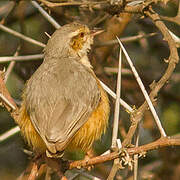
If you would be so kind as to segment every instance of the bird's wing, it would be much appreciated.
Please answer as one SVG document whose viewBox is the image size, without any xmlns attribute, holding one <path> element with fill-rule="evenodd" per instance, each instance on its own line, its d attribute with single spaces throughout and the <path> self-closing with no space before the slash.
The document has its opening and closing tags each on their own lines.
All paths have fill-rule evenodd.
<svg viewBox="0 0 180 180">
<path fill-rule="evenodd" d="M 90 115 L 97 106 L 99 102 L 100 98 L 100 94 L 95 76 L 88 69 L 78 62 L 73 60 L 69 61 L 63 60 L 59 65 L 59 66 L 52 64 L 48 66 L 43 64 L 41 66 L 35 73 L 29 81 L 28 81 L 25 92 L 28 95 L 25 95 L 27 104 L 27 108 L 32 122 L 38 132 L 46 144 L 50 152 L 55 153 L 58 151 L 63 151 L 67 145 L 69 141 L 78 130 L 88 119 Z M 58 149 L 54 148 L 56 143 L 58 143 Z"/>
</svg>

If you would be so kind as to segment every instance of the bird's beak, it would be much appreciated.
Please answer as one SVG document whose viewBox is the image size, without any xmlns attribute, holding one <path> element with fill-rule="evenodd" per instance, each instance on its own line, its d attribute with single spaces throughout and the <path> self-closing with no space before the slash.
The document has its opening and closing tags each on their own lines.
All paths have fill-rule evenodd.
<svg viewBox="0 0 180 180">
<path fill-rule="evenodd" d="M 94 30 L 91 30 L 90 34 L 92 35 L 90 36 L 94 36 L 93 37 L 97 35 L 102 33 L 103 32 L 105 31 L 103 30 L 98 30 L 100 29 L 96 30 L 98 29 Z"/>
</svg>

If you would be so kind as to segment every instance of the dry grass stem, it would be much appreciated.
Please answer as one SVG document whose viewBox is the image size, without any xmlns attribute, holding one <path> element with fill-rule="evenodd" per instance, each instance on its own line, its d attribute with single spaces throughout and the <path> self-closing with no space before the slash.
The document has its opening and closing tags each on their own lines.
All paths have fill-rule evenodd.
<svg viewBox="0 0 180 180">
<path fill-rule="evenodd" d="M 39 46 L 44 48 L 46 45 L 40 42 L 28 37 L 24 35 L 9 28 L 1 24 L 0 25 L 0 29 L 11 34 L 24 40 L 28 42 Z"/>
<path fill-rule="evenodd" d="M 0 99 L 5 102 L 8 106 L 14 110 L 17 108 L 4 96 L 4 95 L 0 93 Z"/>
<path fill-rule="evenodd" d="M 104 67 L 104 71 L 108 74 L 118 73 L 118 68 L 114 67 Z M 122 75 L 132 75 L 132 74 L 131 70 L 123 68 L 122 71 Z"/>
<path fill-rule="evenodd" d="M 13 69 L 15 65 L 15 61 L 11 61 L 10 64 L 9 64 L 7 69 L 6 72 L 4 80 L 5 84 L 7 81 L 9 76 Z"/>
<path fill-rule="evenodd" d="M 57 29 L 59 29 L 61 27 L 48 13 L 35 1 L 31 1 L 32 5 L 37 8 L 42 15 Z"/>
<path fill-rule="evenodd" d="M 117 79 L 116 92 L 116 100 L 115 104 L 114 119 L 113 128 L 112 139 L 112 143 L 111 148 L 113 149 L 117 147 L 117 137 L 118 133 L 119 121 L 120 103 L 121 91 L 121 77 L 122 61 L 122 51 L 120 47 L 119 56 L 119 60 L 118 75 Z"/>
<path fill-rule="evenodd" d="M 71 6 L 76 6 L 87 5 L 85 6 L 91 5 L 102 4 L 106 4 L 107 2 L 108 1 L 93 2 L 89 1 L 85 2 L 74 2 L 76 1 L 68 2 L 58 2 L 60 3 L 56 2 L 58 3 L 54 2 L 50 2 L 45 0 L 39 0 L 37 1 L 41 2 L 47 6 L 52 8 L 53 7 Z"/>
<path fill-rule="evenodd" d="M 138 154 L 137 154 L 135 155 L 134 156 L 134 169 L 133 174 L 134 172 L 133 179 L 134 180 L 138 180 Z M 138 124 L 138 125 L 135 136 L 135 147 L 138 147 L 139 145 L 139 139 L 140 133 L 139 135 L 140 131 L 140 124 Z"/>
<path fill-rule="evenodd" d="M 111 180 L 115 179 L 116 174 L 119 168 L 119 158 L 115 159 L 111 170 L 107 179 L 107 180 Z"/>
<path fill-rule="evenodd" d="M 111 148 L 113 149 L 117 148 L 117 140 L 119 125 L 119 119 L 120 105 L 121 89 L 121 77 L 122 61 L 122 49 L 120 48 L 119 54 L 119 58 L 118 73 L 116 89 L 116 99 L 115 106 L 114 117 L 113 128 L 112 139 L 112 143 Z M 113 180 L 119 168 L 118 163 L 119 165 L 119 158 L 118 158 L 114 160 L 113 166 L 107 179 L 109 180 Z M 120 143 L 119 145 L 121 148 L 122 144 L 121 146 L 121 141 L 119 141 Z M 117 38 L 118 40 L 118 37 Z"/>
<path fill-rule="evenodd" d="M 101 85 L 107 93 L 113 97 L 115 100 L 116 98 L 116 94 L 106 85 L 101 81 L 100 80 Z M 120 98 L 120 103 L 127 111 L 132 113 L 133 111 L 133 110 L 126 102 L 121 99 Z"/>
<path fill-rule="evenodd" d="M 127 37 L 119 38 L 121 42 L 126 43 L 140 40 L 141 39 L 151 37 L 157 35 L 157 33 L 150 33 L 148 34 L 143 35 L 141 34 L 135 36 Z M 106 42 L 98 42 L 96 45 L 95 43 L 95 47 L 104 46 L 109 46 L 114 45 L 119 43 L 117 39 L 113 39 L 115 40 L 111 40 Z"/>
<path fill-rule="evenodd" d="M 4 82 L 6 83 L 10 74 L 12 71 L 15 65 L 15 61 L 11 61 L 10 64 L 9 64 L 7 69 L 5 73 Z M 14 55 L 14 57 L 17 57 L 18 56 L 18 52 L 20 48 L 20 45 L 17 49 L 17 50 Z"/>
<path fill-rule="evenodd" d="M 14 135 L 19 132 L 20 132 L 20 128 L 17 126 L 15 127 L 0 135 L 0 142 L 2 142 L 6 140 L 10 137 Z"/>
<path fill-rule="evenodd" d="M 0 57 L 0 63 L 3 63 L 11 61 L 20 61 L 35 60 L 42 59 L 44 56 L 44 54 L 35 54 L 37 55 L 32 55 L 18 56 L 14 56 Z"/>
</svg>

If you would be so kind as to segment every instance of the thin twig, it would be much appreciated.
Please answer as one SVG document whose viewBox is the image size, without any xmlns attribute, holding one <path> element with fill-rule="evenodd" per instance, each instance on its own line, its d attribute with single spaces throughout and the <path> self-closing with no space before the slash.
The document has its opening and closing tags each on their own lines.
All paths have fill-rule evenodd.
<svg viewBox="0 0 180 180">
<path fill-rule="evenodd" d="M 118 74 L 117 80 L 116 95 L 116 99 L 114 115 L 113 129 L 112 138 L 112 143 L 111 148 L 115 150 L 116 147 L 117 149 L 117 140 L 119 125 L 119 119 L 120 105 L 121 89 L 121 77 L 122 61 L 122 50 L 120 47 L 119 53 L 119 57 Z M 119 158 L 118 158 L 114 160 L 113 167 L 112 166 L 111 171 L 107 179 L 109 180 L 113 180 L 119 168 L 119 162 L 120 162 Z M 120 146 L 122 147 L 121 143 Z M 118 40 L 118 37 L 117 38 Z"/>
<path fill-rule="evenodd" d="M 104 71 L 108 74 L 111 74 L 116 73 L 114 74 L 118 73 L 118 68 L 114 67 L 104 67 Z M 123 68 L 121 71 L 122 71 L 122 75 L 132 75 L 132 74 L 131 70 Z"/>
<path fill-rule="evenodd" d="M 61 27 L 48 13 L 35 1 L 31 1 L 32 5 L 37 8 L 42 15 L 57 29 L 59 29 Z"/>
<path fill-rule="evenodd" d="M 18 56 L 14 57 L 16 56 L 14 56 L 0 57 L 0 63 L 2 63 L 12 61 L 20 61 L 35 60 L 42 59 L 44 56 L 44 54 L 37 54 L 36 55 L 32 55 Z"/>
<path fill-rule="evenodd" d="M 133 180 L 138 180 L 138 154 L 134 155 L 134 171 Z M 140 133 L 139 135 L 140 131 L 140 124 L 138 124 L 138 125 L 135 136 L 135 147 L 138 147 L 139 145 L 139 137 Z"/>
<path fill-rule="evenodd" d="M 56 2 L 58 3 L 52 2 L 51 2 L 44 0 L 37 0 L 45 4 L 46 6 L 51 7 L 56 7 L 69 6 L 73 6 L 88 5 L 92 5 L 101 4 L 108 3 L 106 1 L 94 2 L 89 2 L 91 1 L 87 2 L 74 2 L 76 1 L 72 2 L 62 2 L 60 3 Z"/>
<path fill-rule="evenodd" d="M 6 71 L 4 81 L 6 83 L 9 77 L 9 76 L 13 69 L 15 65 L 15 61 L 11 61 Z"/>
<path fill-rule="evenodd" d="M 101 86 L 103 87 L 105 91 L 115 99 L 116 99 L 116 94 L 106 85 L 101 81 L 100 82 Z M 120 104 L 126 109 L 127 109 L 128 112 L 132 113 L 133 111 L 133 110 L 126 102 L 121 99 L 120 100 Z"/>
<path fill-rule="evenodd" d="M 138 74 L 128 54 L 121 42 L 119 40 L 119 43 L 125 55 L 126 59 L 128 62 L 136 79 L 138 83 L 145 98 L 147 102 L 152 113 L 156 123 L 160 131 L 162 137 L 163 135 L 165 138 L 166 134 L 162 126 L 159 118 L 152 103 L 148 94 Z"/>
<path fill-rule="evenodd" d="M 36 177 L 38 173 L 38 165 L 34 162 L 32 167 L 31 172 L 28 178 L 28 180 L 35 180 Z"/>
<path fill-rule="evenodd" d="M 0 142 L 4 142 L 3 141 L 8 139 L 10 137 L 14 135 L 19 132 L 20 132 L 20 128 L 17 126 L 15 127 L 0 135 Z"/>
<path fill-rule="evenodd" d="M 116 101 L 115 105 L 114 118 L 113 128 L 112 139 L 112 143 L 111 147 L 112 149 L 117 147 L 116 141 L 117 141 L 118 130 L 119 124 L 119 119 L 120 105 L 121 89 L 121 73 L 122 65 L 121 67 L 122 61 L 122 51 L 120 47 L 119 56 L 119 61 L 118 74 L 117 81 L 116 96 Z"/>
<path fill-rule="evenodd" d="M 35 40 L 22 34 L 11 29 L 1 24 L 0 25 L 0 29 L 11 34 L 24 40 L 28 42 L 39 46 L 44 48 L 46 45 L 45 44 Z"/>
<path fill-rule="evenodd" d="M 45 180 L 51 180 L 51 175 L 52 171 L 51 173 L 52 169 L 49 167 L 47 167 L 45 178 Z"/>
<path fill-rule="evenodd" d="M 101 13 L 98 17 L 97 15 L 97 18 L 93 19 L 92 22 L 91 22 L 87 25 L 90 27 L 94 27 L 106 20 L 110 15 L 105 13 L 104 15 L 104 12 L 102 17 Z"/>
<path fill-rule="evenodd" d="M 115 179 L 116 174 L 119 168 L 119 158 L 115 159 L 112 167 L 108 177 L 107 180 L 111 180 Z"/>
<path fill-rule="evenodd" d="M 6 108 L 11 114 L 13 117 L 16 117 L 16 114 L 13 114 L 18 108 L 16 104 L 13 99 L 9 93 L 9 92 L 6 87 L 4 82 L 3 75 L 5 73 L 1 72 L 0 73 L 0 91 L 1 99 L 3 104 Z"/>
<path fill-rule="evenodd" d="M 4 82 L 6 83 L 10 74 L 12 71 L 15 65 L 15 61 L 11 61 L 10 64 L 9 64 L 7 69 L 5 73 Z M 17 57 L 18 56 L 18 52 L 20 48 L 20 45 L 17 49 L 17 50 L 14 55 L 14 57 Z"/>
<path fill-rule="evenodd" d="M 14 110 L 17 108 L 4 96 L 4 95 L 0 93 L 0 99 L 2 100 L 10 107 Z"/>
<path fill-rule="evenodd" d="M 146 34 L 144 35 L 140 34 L 135 36 L 127 37 L 120 38 L 120 41 L 124 43 L 130 42 L 137 41 L 141 39 L 151 37 L 157 35 L 157 33 L 149 33 L 151 34 Z M 109 46 L 114 45 L 119 43 L 117 39 L 113 39 L 115 40 L 111 40 L 106 42 L 97 42 L 95 45 L 95 47 L 104 46 Z"/>
</svg>

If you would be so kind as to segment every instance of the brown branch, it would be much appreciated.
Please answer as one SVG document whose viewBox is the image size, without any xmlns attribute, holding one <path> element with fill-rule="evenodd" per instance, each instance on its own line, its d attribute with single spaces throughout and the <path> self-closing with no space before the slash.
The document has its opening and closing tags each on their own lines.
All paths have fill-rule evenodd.
<svg viewBox="0 0 180 180">
<path fill-rule="evenodd" d="M 172 37 L 169 32 L 167 27 L 165 25 L 160 19 L 159 15 L 156 13 L 151 9 L 151 10 L 146 11 L 145 14 L 151 18 L 155 24 L 158 29 L 160 30 L 164 37 L 164 40 L 168 43 L 170 51 L 170 55 L 168 61 L 169 63 L 167 68 L 164 74 L 161 78 L 157 83 L 154 82 L 151 87 L 152 89 L 150 96 L 152 103 L 160 90 L 169 79 L 171 76 L 179 60 L 178 52 L 177 51 L 176 44 L 172 38 Z M 131 143 L 132 138 L 136 130 L 137 126 L 137 125 L 142 118 L 143 114 L 147 108 L 147 103 L 145 102 L 144 104 L 140 106 L 140 108 L 131 115 L 131 119 L 132 123 L 131 127 L 130 127 L 126 138 L 123 143 L 124 147 L 125 146 Z"/>
<path fill-rule="evenodd" d="M 110 1 L 106 1 L 106 3 L 98 4 L 98 6 L 96 5 L 95 4 L 92 8 L 99 10 L 102 10 L 109 13 L 109 14 L 114 15 L 124 12 L 125 13 L 138 14 L 142 14 L 143 16 L 143 13 L 144 9 L 150 5 L 155 4 L 159 1 L 160 2 L 166 3 L 171 0 L 146 0 L 142 3 L 138 3 L 135 5 L 131 5 L 131 3 L 127 3 L 124 7 L 124 3 L 121 1 L 117 4 L 112 4 L 108 2 Z"/>
<path fill-rule="evenodd" d="M 5 101 L 2 100 L 4 99 L 0 99 L 0 103 L 1 101 L 3 106 L 4 105 L 15 121 L 17 120 L 18 116 L 19 109 L 14 101 L 5 85 L 4 81 L 4 77 L 2 76 L 4 76 L 4 72 L 0 71 L 0 93 L 7 99 L 9 103 L 13 105 L 15 108 L 16 109 L 12 109 Z"/>
<path fill-rule="evenodd" d="M 143 13 L 144 8 L 152 4 L 156 4 L 157 2 L 161 2 L 166 4 L 166 3 L 171 0 L 146 0 L 142 3 L 138 3 L 135 5 L 130 5 L 130 3 L 126 0 L 126 7 L 123 1 L 119 1 L 116 5 L 116 3 L 111 4 L 110 1 L 106 0 L 108 1 L 82 1 L 78 2 L 74 1 L 70 2 L 53 2 L 46 0 L 38 0 L 39 2 L 44 4 L 46 6 L 52 8 L 56 7 L 69 6 L 92 6 L 90 7 L 98 10 L 102 10 L 107 12 L 113 15 L 118 14 L 122 12 L 135 13 Z"/>
<path fill-rule="evenodd" d="M 115 178 L 116 174 L 119 169 L 119 163 L 120 165 L 119 161 L 119 158 L 118 158 L 116 159 L 115 159 L 111 170 L 107 179 L 108 180 L 113 180 Z"/>
<path fill-rule="evenodd" d="M 131 148 L 130 148 L 126 151 L 131 155 L 137 154 L 153 150 L 169 146 L 180 146 L 180 139 L 177 139 L 169 137 L 164 137 L 166 138 L 161 138 L 151 143 L 137 147 Z"/>
<path fill-rule="evenodd" d="M 157 149 L 169 146 L 180 146 L 180 139 L 176 139 L 168 137 L 164 137 L 166 138 L 161 138 L 151 143 L 137 147 L 129 148 L 126 149 L 127 153 L 132 156 L 133 155 L 143 153 L 143 154 L 148 151 Z M 94 158 L 87 160 L 82 160 L 71 162 L 69 165 L 69 169 L 75 168 L 78 167 L 85 167 L 90 166 L 92 165 L 101 163 L 115 159 L 120 157 L 121 159 L 121 153 L 119 152 L 113 152 L 111 153 L 106 155 L 94 157 Z"/>
<path fill-rule="evenodd" d="M 52 2 L 45 0 L 37 0 L 47 6 L 52 8 L 55 7 L 70 6 L 77 6 L 86 5 L 90 5 L 103 4 L 108 2 L 106 1 L 94 2 L 88 1 L 90 2 L 86 1 L 88 2 L 74 2 L 76 1 L 68 2 L 62 2 L 60 3 Z"/>
<path fill-rule="evenodd" d="M 8 91 L 5 85 L 3 75 L 4 77 L 4 72 L 1 71 L 0 74 L 0 92 L 5 98 L 6 96 L 6 98 L 17 110 L 17 107 L 14 101 Z M 11 109 L 5 102 L 4 105 L 7 109 L 9 111 L 11 111 Z"/>
<path fill-rule="evenodd" d="M 38 167 L 36 163 L 33 163 L 33 164 L 30 175 L 28 178 L 28 180 L 35 180 L 36 177 L 38 172 Z"/>
</svg>

